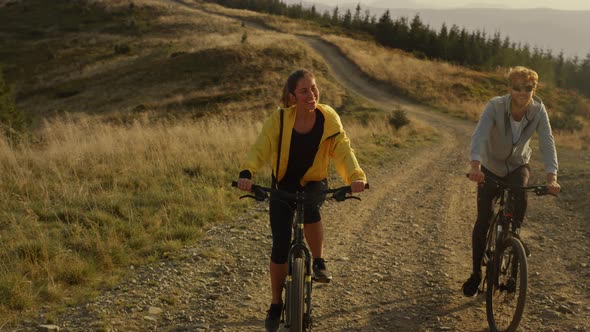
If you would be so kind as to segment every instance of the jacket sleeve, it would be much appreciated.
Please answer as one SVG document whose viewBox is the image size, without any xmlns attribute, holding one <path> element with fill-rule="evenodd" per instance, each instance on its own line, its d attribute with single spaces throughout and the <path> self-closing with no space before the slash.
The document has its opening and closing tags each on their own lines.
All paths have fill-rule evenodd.
<svg viewBox="0 0 590 332">
<path fill-rule="evenodd" d="M 343 130 L 331 138 L 333 139 L 333 147 L 331 152 L 331 156 L 334 162 L 335 168 L 340 176 L 347 185 L 356 180 L 360 180 L 367 181 L 366 176 L 359 164 L 355 156 L 354 151 L 351 146 L 350 141 L 345 132 Z"/>
<path fill-rule="evenodd" d="M 546 172 L 549 173 L 557 174 L 558 167 L 558 163 L 557 156 L 554 139 L 552 132 L 548 115 L 544 105 L 543 104 L 539 115 L 541 117 L 538 123 L 537 130 L 539 138 L 539 144 L 540 150 L 543 160 Z"/>
<path fill-rule="evenodd" d="M 471 138 L 470 153 L 470 160 L 482 161 L 481 152 L 484 142 L 489 136 L 494 123 L 494 107 L 492 103 L 488 102 L 483 112 L 473 133 Z"/>
<path fill-rule="evenodd" d="M 272 147 L 272 142 L 275 124 L 275 117 L 273 113 L 265 122 L 262 129 L 253 145 L 241 165 L 241 170 L 240 174 L 246 174 L 249 172 L 251 176 L 255 175 L 257 171 L 270 162 Z"/>
</svg>

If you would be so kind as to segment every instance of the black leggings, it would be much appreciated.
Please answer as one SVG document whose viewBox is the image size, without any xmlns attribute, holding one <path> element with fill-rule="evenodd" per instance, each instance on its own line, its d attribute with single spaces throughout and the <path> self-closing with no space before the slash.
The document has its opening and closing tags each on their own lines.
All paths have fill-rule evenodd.
<svg viewBox="0 0 590 332">
<path fill-rule="evenodd" d="M 287 262 L 289 249 L 291 244 L 292 228 L 292 223 L 296 208 L 296 204 L 292 202 L 288 202 L 271 199 L 269 205 L 270 224 L 272 233 L 272 245 L 271 262 L 278 264 L 282 264 Z M 311 224 L 321 221 L 320 208 L 324 200 L 321 200 L 314 204 L 305 204 L 303 219 L 305 224 Z M 306 192 L 319 192 L 328 189 L 327 180 L 315 182 L 309 182 L 301 189 Z M 279 183 L 279 188 L 283 190 L 296 191 L 296 189 L 281 188 Z"/>
<path fill-rule="evenodd" d="M 472 238 L 473 262 L 473 272 L 477 273 L 481 271 L 481 261 L 484 255 L 487 233 L 493 214 L 494 201 L 502 192 L 492 185 L 485 183 L 483 185 L 479 185 L 477 193 L 477 219 L 473 229 Z M 527 164 L 518 168 L 504 177 L 499 177 L 482 166 L 482 170 L 486 177 L 491 176 L 502 180 L 508 183 L 525 187 L 528 183 L 530 172 L 530 166 Z M 513 201 L 509 203 L 513 205 L 513 217 L 516 225 L 520 225 L 523 221 L 527 206 L 527 197 L 526 192 L 521 192 L 513 195 Z"/>
</svg>

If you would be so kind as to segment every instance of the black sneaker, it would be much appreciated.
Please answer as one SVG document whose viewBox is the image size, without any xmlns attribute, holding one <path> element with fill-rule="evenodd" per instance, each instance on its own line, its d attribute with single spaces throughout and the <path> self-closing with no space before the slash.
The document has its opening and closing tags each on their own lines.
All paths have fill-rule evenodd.
<svg viewBox="0 0 590 332">
<path fill-rule="evenodd" d="M 268 311 L 267 310 L 267 315 L 265 321 L 265 328 L 267 332 L 275 332 L 279 329 L 281 314 L 283 306 L 283 304 L 271 304 L 271 305 Z"/>
<path fill-rule="evenodd" d="M 481 282 L 481 272 L 479 273 L 473 273 L 469 278 L 463 285 L 462 288 L 464 295 L 468 297 L 472 297 L 478 293 L 479 285 Z"/>
<path fill-rule="evenodd" d="M 332 280 L 332 276 L 328 270 L 326 266 L 325 261 L 323 258 L 315 258 L 313 261 L 313 280 L 319 283 L 328 283 Z"/>
</svg>

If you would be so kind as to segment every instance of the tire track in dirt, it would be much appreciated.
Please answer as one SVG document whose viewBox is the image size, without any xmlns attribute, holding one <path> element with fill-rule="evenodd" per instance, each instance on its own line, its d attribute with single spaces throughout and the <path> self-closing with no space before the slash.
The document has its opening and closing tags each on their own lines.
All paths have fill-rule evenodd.
<svg viewBox="0 0 590 332">
<path fill-rule="evenodd" d="M 338 246 L 327 246 L 327 251 L 336 257 L 343 254 L 347 257 L 338 267 L 333 288 L 318 297 L 323 305 L 324 296 L 331 312 L 338 314 L 326 319 L 326 330 L 393 330 L 418 331 L 423 324 L 437 317 L 430 315 L 437 304 L 431 300 L 433 290 L 438 290 L 439 260 L 446 260 L 445 252 L 450 247 L 440 244 L 436 236 L 443 224 L 440 215 L 446 203 L 439 190 L 447 175 L 440 171 L 440 161 L 435 156 L 439 154 L 448 155 L 453 147 L 453 140 L 445 140 L 444 144 L 420 154 L 401 166 L 402 171 L 394 170 L 397 175 L 391 176 L 385 172 L 373 182 L 378 184 L 366 196 L 360 215 L 341 210 L 335 215 L 330 215 L 330 220 L 338 220 L 331 223 L 327 233 L 334 239 L 328 239 L 328 243 L 336 241 Z M 341 220 L 345 221 L 346 233 L 339 230 Z M 324 320 L 320 313 L 319 326 L 324 331 Z M 337 308 L 347 308 L 345 313 Z"/>
</svg>

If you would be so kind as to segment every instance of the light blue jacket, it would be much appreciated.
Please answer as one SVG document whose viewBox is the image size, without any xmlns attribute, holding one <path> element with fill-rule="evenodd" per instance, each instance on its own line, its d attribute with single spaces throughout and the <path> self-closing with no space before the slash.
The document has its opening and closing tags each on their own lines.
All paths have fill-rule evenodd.
<svg viewBox="0 0 590 332">
<path fill-rule="evenodd" d="M 503 177 L 517 168 L 529 162 L 532 150 L 529 145 L 532 135 L 536 132 L 538 136 L 539 144 L 546 172 L 557 174 L 558 164 L 554 140 L 546 108 L 540 98 L 535 95 L 522 119 L 522 132 L 517 142 L 513 144 L 513 135 L 510 122 L 511 116 L 510 110 L 511 96 L 506 95 L 492 98 L 486 106 L 472 135 L 470 154 L 470 159 L 480 161 L 483 166 L 497 175 Z"/>
</svg>

